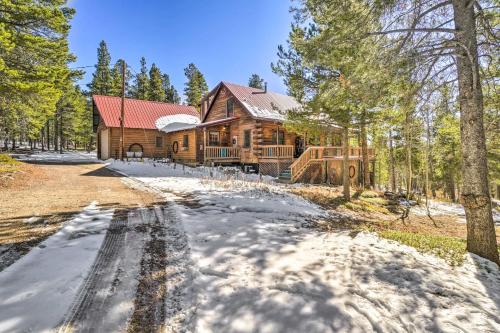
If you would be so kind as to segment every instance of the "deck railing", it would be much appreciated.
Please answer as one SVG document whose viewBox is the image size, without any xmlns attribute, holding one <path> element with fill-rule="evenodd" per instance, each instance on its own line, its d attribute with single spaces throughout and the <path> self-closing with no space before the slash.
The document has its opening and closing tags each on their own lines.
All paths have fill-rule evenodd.
<svg viewBox="0 0 500 333">
<path fill-rule="evenodd" d="M 262 153 L 261 158 L 293 158 L 294 154 L 294 146 L 292 145 L 265 145 L 260 147 L 262 147 Z"/>
<path fill-rule="evenodd" d="M 240 158 L 240 148 L 230 147 L 212 146 L 209 146 L 205 147 L 205 160 L 239 160 Z"/>
<path fill-rule="evenodd" d="M 309 146 L 305 151 L 300 157 L 296 159 L 290 167 L 292 182 L 296 181 L 306 169 L 308 165 L 311 161 L 326 160 L 339 160 L 343 159 L 344 153 L 343 155 L 344 150 L 343 147 L 323 147 Z M 358 159 L 362 158 L 362 147 L 349 147 L 349 159 Z M 368 156 L 371 160 L 374 156 L 375 150 L 372 148 L 368 148 Z"/>
</svg>

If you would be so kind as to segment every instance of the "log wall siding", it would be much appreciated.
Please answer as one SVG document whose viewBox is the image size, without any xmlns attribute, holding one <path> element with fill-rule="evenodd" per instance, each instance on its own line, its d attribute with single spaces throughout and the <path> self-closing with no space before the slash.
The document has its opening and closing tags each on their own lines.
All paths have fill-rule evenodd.
<svg viewBox="0 0 500 333">
<path fill-rule="evenodd" d="M 124 148 L 125 152 L 128 151 L 130 146 L 135 143 L 142 145 L 144 154 L 144 157 L 151 158 L 159 158 L 166 157 L 167 155 L 166 134 L 157 130 L 145 129 L 135 129 L 125 128 L 124 137 Z M 113 158 L 119 158 L 120 134 L 120 128 L 110 128 L 111 131 L 110 136 L 110 156 Z M 158 148 L 156 146 L 156 137 L 162 137 L 163 142 L 162 147 Z"/>
<path fill-rule="evenodd" d="M 186 163 L 195 163 L 197 160 L 197 143 L 198 131 L 195 129 L 190 129 L 166 134 L 167 153 L 173 160 Z M 188 146 L 186 150 L 183 144 L 184 135 L 188 135 Z M 178 153 L 173 152 L 173 144 L 176 140 L 178 143 Z"/>
<path fill-rule="evenodd" d="M 262 121 L 262 140 L 263 144 L 274 145 L 278 144 L 273 138 L 273 133 L 278 127 L 280 131 L 284 131 L 284 145 L 295 145 L 295 139 L 297 135 L 288 131 L 284 128 L 282 124 L 272 123 L 274 122 L 268 122 Z"/>
<path fill-rule="evenodd" d="M 258 147 L 258 142 L 256 141 L 257 133 L 256 120 L 252 118 L 239 102 L 234 97 L 233 111 L 234 109 L 234 116 L 240 117 L 239 119 L 228 124 L 227 127 L 229 131 L 228 146 L 233 147 L 232 141 L 235 137 L 237 141 L 237 147 L 241 149 L 241 163 L 258 163 L 258 158 L 255 152 Z M 228 98 L 233 98 L 229 91 L 224 87 L 222 87 L 215 100 L 205 121 L 206 122 L 217 120 L 226 119 L 226 105 Z M 244 140 L 244 130 L 251 130 L 251 148 L 243 148 Z M 208 143 L 208 131 L 222 131 L 222 126 L 207 127 L 207 145 Z"/>
</svg>

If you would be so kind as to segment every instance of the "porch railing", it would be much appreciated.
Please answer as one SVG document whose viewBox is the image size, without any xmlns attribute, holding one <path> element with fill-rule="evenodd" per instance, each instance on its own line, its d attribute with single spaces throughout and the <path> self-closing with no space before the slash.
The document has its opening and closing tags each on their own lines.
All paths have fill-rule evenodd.
<svg viewBox="0 0 500 333">
<path fill-rule="evenodd" d="M 265 145 L 260 147 L 262 147 L 262 153 L 261 158 L 293 158 L 294 154 L 294 146 L 292 145 Z"/>
<path fill-rule="evenodd" d="M 339 159 L 343 159 L 344 153 L 343 155 L 344 149 L 341 147 L 325 147 L 309 146 L 305 151 L 299 158 L 294 161 L 290 167 L 291 174 L 291 178 L 292 182 L 296 181 L 306 169 L 308 165 L 311 161 Z M 362 147 L 349 147 L 349 158 L 360 159 L 362 156 Z M 375 151 L 373 148 L 368 148 L 368 155 L 371 160 L 374 157 Z"/>
<path fill-rule="evenodd" d="M 211 146 L 207 146 L 206 148 L 205 146 L 205 160 L 236 160 L 240 159 L 240 148 L 230 147 Z"/>
</svg>

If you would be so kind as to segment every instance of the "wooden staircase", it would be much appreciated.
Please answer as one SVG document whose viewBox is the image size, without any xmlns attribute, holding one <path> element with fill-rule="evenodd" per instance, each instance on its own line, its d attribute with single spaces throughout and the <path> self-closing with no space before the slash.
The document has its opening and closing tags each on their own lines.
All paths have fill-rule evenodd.
<svg viewBox="0 0 500 333">
<path fill-rule="evenodd" d="M 344 147 L 332 147 L 310 146 L 290 165 L 290 182 L 294 183 L 302 176 L 309 166 L 314 162 L 329 160 L 342 160 L 344 155 Z M 361 159 L 361 147 L 349 147 L 348 151 L 349 159 Z M 368 148 L 368 154 L 370 159 L 373 159 L 374 155 L 374 149 Z"/>
<path fill-rule="evenodd" d="M 287 168 L 280 173 L 278 178 L 280 182 L 286 183 L 290 183 L 292 182 L 291 179 L 292 178 L 291 169 L 289 168 Z"/>
</svg>

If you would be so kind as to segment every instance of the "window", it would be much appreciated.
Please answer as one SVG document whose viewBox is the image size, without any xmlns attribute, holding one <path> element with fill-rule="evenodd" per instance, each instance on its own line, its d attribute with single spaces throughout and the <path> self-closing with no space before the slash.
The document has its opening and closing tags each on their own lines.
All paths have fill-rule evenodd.
<svg viewBox="0 0 500 333">
<path fill-rule="evenodd" d="M 156 137 L 156 148 L 162 148 L 163 146 L 163 137 L 159 136 L 161 137 Z"/>
<path fill-rule="evenodd" d="M 219 146 L 220 139 L 219 132 L 215 131 L 210 131 L 209 134 L 209 146 Z"/>
<path fill-rule="evenodd" d="M 244 131 L 244 140 L 243 147 L 246 148 L 250 148 L 251 144 L 251 130 L 249 129 L 245 130 Z"/>
<path fill-rule="evenodd" d="M 272 139 L 272 144 L 274 145 L 278 144 L 279 145 L 283 145 L 285 144 L 285 140 L 284 131 L 279 131 L 279 138 L 277 141 L 277 131 L 275 130 L 273 130 Z"/>
<path fill-rule="evenodd" d="M 234 103 L 232 98 L 229 98 L 226 103 L 226 117 L 228 118 L 233 116 L 234 114 Z"/>
<path fill-rule="evenodd" d="M 183 150 L 187 150 L 189 146 L 189 137 L 188 135 L 184 135 L 183 138 L 183 148 L 186 148 Z"/>
</svg>

